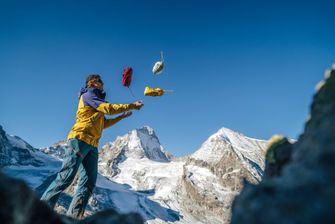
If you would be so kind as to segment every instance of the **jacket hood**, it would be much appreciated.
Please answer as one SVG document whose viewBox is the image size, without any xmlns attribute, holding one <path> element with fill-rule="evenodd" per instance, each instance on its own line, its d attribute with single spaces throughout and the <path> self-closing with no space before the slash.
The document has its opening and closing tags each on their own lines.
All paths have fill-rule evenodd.
<svg viewBox="0 0 335 224">
<path fill-rule="evenodd" d="M 104 100 L 106 96 L 106 95 L 105 91 L 97 89 L 98 88 L 83 88 L 85 87 L 81 88 L 79 94 L 79 99 L 81 95 L 87 92 L 91 92 L 93 93 L 99 98 Z"/>
<path fill-rule="evenodd" d="M 88 89 L 83 87 L 82 87 L 79 92 L 78 95 L 79 99 L 81 95 L 88 91 Z"/>
</svg>

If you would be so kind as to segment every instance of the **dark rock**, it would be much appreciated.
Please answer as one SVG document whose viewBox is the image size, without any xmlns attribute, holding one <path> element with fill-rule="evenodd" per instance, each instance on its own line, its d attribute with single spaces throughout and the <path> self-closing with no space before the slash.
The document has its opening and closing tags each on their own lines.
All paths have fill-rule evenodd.
<svg viewBox="0 0 335 224">
<path fill-rule="evenodd" d="M 281 174 L 282 170 L 286 164 L 288 164 L 291 159 L 292 155 L 293 144 L 289 142 L 290 141 L 286 138 L 279 136 L 273 136 L 270 140 L 266 155 L 265 168 L 264 172 L 265 174 L 263 178 L 279 176 Z"/>
<path fill-rule="evenodd" d="M 24 182 L 8 177 L 1 173 L 0 174 L 0 223 L 26 223 L 43 224 L 47 223 L 54 224 L 64 223 L 59 216 L 52 211 L 47 205 L 40 201 L 33 191 L 26 186 Z"/>
<path fill-rule="evenodd" d="M 232 223 L 335 223 L 334 205 L 335 201 L 335 116 L 335 67 L 326 74 L 326 79 L 319 84 L 311 108 L 310 118 L 307 122 L 303 133 L 295 144 L 291 146 L 293 151 L 291 160 L 278 172 L 273 173 L 266 178 L 258 185 L 246 185 L 239 196 L 233 202 Z"/>
<path fill-rule="evenodd" d="M 125 215 L 121 215 L 116 212 L 115 210 L 111 209 L 107 209 L 102 211 L 98 212 L 91 216 L 83 220 L 80 224 L 140 224 L 144 223 L 143 219 L 142 218 L 139 214 L 135 213 L 130 213 Z"/>
</svg>

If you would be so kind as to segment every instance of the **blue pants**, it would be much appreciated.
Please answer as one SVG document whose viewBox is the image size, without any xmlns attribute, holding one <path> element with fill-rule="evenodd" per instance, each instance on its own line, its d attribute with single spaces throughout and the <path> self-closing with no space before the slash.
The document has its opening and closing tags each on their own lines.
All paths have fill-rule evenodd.
<svg viewBox="0 0 335 224">
<path fill-rule="evenodd" d="M 98 153 L 97 148 L 90 145 L 82 141 L 75 139 L 70 139 L 69 142 L 69 146 L 67 154 L 63 161 L 63 164 L 61 169 L 58 173 L 56 178 L 50 185 L 44 193 L 41 198 L 41 200 L 46 201 L 53 209 L 62 191 L 64 191 L 67 187 L 71 185 L 79 168 L 80 174 L 80 178 L 78 187 L 68 210 L 67 215 L 77 218 L 81 217 L 84 213 L 86 206 L 95 186 L 97 177 Z"/>
</svg>

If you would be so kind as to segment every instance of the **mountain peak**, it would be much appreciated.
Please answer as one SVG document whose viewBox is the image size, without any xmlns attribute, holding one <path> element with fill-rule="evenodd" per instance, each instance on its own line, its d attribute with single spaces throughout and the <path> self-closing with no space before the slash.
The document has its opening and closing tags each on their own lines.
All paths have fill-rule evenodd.
<svg viewBox="0 0 335 224">
<path fill-rule="evenodd" d="M 243 134 L 232 130 L 224 127 L 223 127 L 216 132 L 216 133 L 209 137 L 209 139 L 215 138 L 219 138 L 231 144 L 236 145 L 241 145 L 241 140 L 244 141 L 246 140 L 249 141 L 265 142 L 265 140 L 262 140 L 248 137 Z"/>
<path fill-rule="evenodd" d="M 165 151 L 154 131 L 151 127 L 147 126 L 143 126 L 143 127 L 129 131 L 128 133 L 122 136 L 117 137 L 115 141 L 105 144 L 102 148 L 102 154 L 105 151 L 111 151 L 124 154 L 125 158 L 134 158 L 139 159 L 146 158 L 152 160 L 161 162 L 165 162 L 170 161 L 171 157 L 172 157 L 169 153 Z"/>
<path fill-rule="evenodd" d="M 228 128 L 224 127 L 220 128 L 215 134 L 217 134 L 226 135 L 233 134 L 244 135 L 240 133 L 232 130 Z"/>
<path fill-rule="evenodd" d="M 156 135 L 154 131 L 154 129 L 149 126 L 146 125 L 138 129 L 135 129 L 136 131 L 146 133 L 149 135 Z"/>
<path fill-rule="evenodd" d="M 160 143 L 157 136 L 155 134 L 153 129 L 148 126 L 143 127 L 138 129 L 135 129 L 122 136 L 117 137 L 113 142 L 110 142 L 104 145 L 100 153 L 99 162 L 101 165 L 99 166 L 101 173 L 108 173 L 113 176 L 119 173 L 118 165 L 128 159 L 133 159 L 137 160 L 146 159 L 152 160 L 158 162 L 167 162 L 171 161 L 172 155 L 166 151 Z"/>
<path fill-rule="evenodd" d="M 234 131 L 230 129 L 223 127 L 216 132 L 207 139 L 202 145 L 191 157 L 197 159 L 209 161 L 214 162 L 214 163 L 219 161 L 225 150 L 232 150 L 250 154 L 253 154 L 253 149 L 257 148 L 264 149 L 267 143 L 267 141 L 256 139 L 250 138 L 240 133 Z"/>
<path fill-rule="evenodd" d="M 37 158 L 32 154 L 36 151 L 38 151 L 25 141 L 19 137 L 14 135 L 10 135 L 5 132 L 1 126 L 0 127 L 0 167 L 6 166 L 9 165 L 21 165 L 30 164 L 34 166 L 40 166 L 44 164 Z"/>
</svg>

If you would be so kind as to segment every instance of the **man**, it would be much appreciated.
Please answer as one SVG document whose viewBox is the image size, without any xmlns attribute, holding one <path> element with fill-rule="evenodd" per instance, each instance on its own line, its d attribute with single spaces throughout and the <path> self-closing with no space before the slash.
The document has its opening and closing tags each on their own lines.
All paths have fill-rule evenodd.
<svg viewBox="0 0 335 224">
<path fill-rule="evenodd" d="M 61 169 L 58 173 L 56 178 L 42 195 L 41 200 L 45 201 L 53 208 L 58 200 L 60 193 L 66 189 L 73 181 L 76 174 L 79 168 L 80 174 L 79 185 L 73 198 L 67 213 L 69 215 L 76 218 L 81 218 L 84 213 L 86 206 L 96 184 L 98 164 L 98 152 L 97 148 L 103 129 L 111 126 L 123 119 L 128 117 L 132 114 L 131 110 L 139 110 L 144 105 L 139 100 L 131 104 L 111 104 L 105 101 L 105 93 L 103 90 L 103 83 L 99 75 L 94 74 L 87 77 L 85 88 L 81 88 L 78 109 L 76 115 L 76 123 L 72 128 L 68 136 L 68 141 L 69 149 L 65 158 Z M 114 115 L 114 114 L 124 113 L 113 119 L 106 119 L 104 115 Z"/>
</svg>

